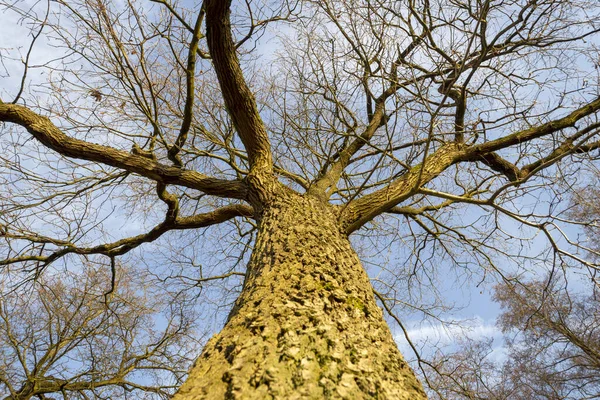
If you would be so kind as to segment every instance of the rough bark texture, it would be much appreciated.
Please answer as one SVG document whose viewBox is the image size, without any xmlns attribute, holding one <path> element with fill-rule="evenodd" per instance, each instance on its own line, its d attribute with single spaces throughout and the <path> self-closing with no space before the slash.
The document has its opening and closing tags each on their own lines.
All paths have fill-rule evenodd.
<svg viewBox="0 0 600 400">
<path fill-rule="evenodd" d="M 420 384 L 398 350 L 374 298 L 370 282 L 346 236 L 342 234 L 331 207 L 313 199 L 285 191 L 264 207 L 259 223 L 259 231 L 242 292 L 223 330 L 209 341 L 187 380 L 174 399 L 377 399 L 421 399 L 426 397 Z"/>
</svg>

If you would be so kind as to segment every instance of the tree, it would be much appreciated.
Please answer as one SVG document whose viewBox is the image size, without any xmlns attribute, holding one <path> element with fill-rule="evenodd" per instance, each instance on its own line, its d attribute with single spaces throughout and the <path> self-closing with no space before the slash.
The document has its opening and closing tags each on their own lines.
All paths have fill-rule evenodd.
<svg viewBox="0 0 600 400">
<path fill-rule="evenodd" d="M 600 339 L 597 289 L 589 296 L 570 294 L 558 285 L 549 286 L 547 282 L 533 282 L 517 290 L 513 288 L 499 287 L 496 293 L 496 297 L 506 309 L 499 322 L 504 331 L 523 331 L 522 337 L 518 337 L 509 342 L 513 360 L 508 365 L 514 381 L 531 393 L 531 398 L 593 398 L 600 395 Z"/>
<path fill-rule="evenodd" d="M 599 221 L 600 217 L 600 206 L 596 200 L 600 194 L 598 187 L 600 172 L 596 169 L 590 173 L 591 177 L 590 182 L 577 188 L 571 200 L 572 206 L 569 213 L 569 216 L 583 226 L 584 231 L 588 237 L 581 241 L 587 244 L 586 249 L 591 259 L 598 260 L 600 253 L 600 225 Z M 595 273 L 592 276 L 592 280 L 595 284 L 598 289 L 599 283 Z"/>
<path fill-rule="evenodd" d="M 94 254 L 150 260 L 144 252 L 160 245 L 165 260 L 193 259 L 175 238 L 191 238 L 200 228 L 224 229 L 239 236 L 214 246 L 238 246 L 239 254 L 211 268 L 214 275 L 169 272 L 168 278 L 202 287 L 243 273 L 244 282 L 222 330 L 208 342 L 175 399 L 196 398 L 425 398 L 425 392 L 397 348 L 374 295 L 391 315 L 410 308 L 432 316 L 439 310 L 437 281 L 454 274 L 468 281 L 494 274 L 499 279 L 542 260 L 553 267 L 594 266 L 577 252 L 578 244 L 563 235 L 564 211 L 554 200 L 565 191 L 564 178 L 594 163 L 599 146 L 598 39 L 600 12 L 597 2 L 584 0 L 378 1 L 206 1 L 197 6 L 165 0 L 114 2 L 106 0 L 57 1 L 41 11 L 4 0 L 3 5 L 30 25 L 34 44 L 23 52 L 25 71 L 45 70 L 49 80 L 36 86 L 24 74 L 12 93 L 3 92 L 0 110 L 5 146 L 3 177 L 7 190 L 3 202 L 4 265 L 37 274 L 66 257 L 81 258 Z M 407 245 L 397 258 L 401 265 L 378 270 L 372 284 L 351 243 L 350 234 L 358 248 Z M 156 221 L 147 231 L 124 238 L 97 221 L 117 207 L 124 219 Z M 56 49 L 56 58 L 34 64 L 30 55 L 41 37 Z M 531 232 L 541 232 L 549 247 L 534 254 L 524 251 Z M 9 52 L 4 54 L 5 65 L 19 58 Z M 157 200 L 162 203 L 162 220 L 157 221 Z M 49 225 L 40 232 L 39 219 Z M 30 156 L 44 165 L 32 166 Z"/>
<path fill-rule="evenodd" d="M 504 284 L 497 286 L 495 296 L 502 305 L 503 310 L 497 322 L 505 335 L 505 357 L 494 358 L 493 344 L 488 340 L 467 340 L 461 343 L 456 352 L 450 355 L 440 355 L 431 365 L 436 369 L 431 385 L 439 399 L 590 399 L 600 397 L 600 337 L 599 332 L 600 320 L 597 287 L 588 296 L 568 290 L 555 279 L 543 281 L 520 283 L 516 285 Z"/>
<path fill-rule="evenodd" d="M 63 398 L 67 399 L 116 398 L 130 392 L 137 398 L 146 398 L 153 395 L 168 399 L 180 384 L 191 362 L 188 355 L 193 353 L 194 342 L 188 338 L 193 332 L 193 314 L 170 299 L 135 276 L 136 271 L 120 268 L 115 284 L 111 289 L 111 275 L 104 267 L 90 264 L 82 272 L 65 271 L 59 275 L 40 277 L 30 290 L 24 287 L 8 290 L 10 283 L 5 281 L 0 303 L 0 396 L 7 400 L 19 400 L 35 398 Z M 165 328 L 157 329 L 156 312 L 162 312 Z M 181 346 L 189 347 L 189 353 L 181 353 Z"/>
</svg>

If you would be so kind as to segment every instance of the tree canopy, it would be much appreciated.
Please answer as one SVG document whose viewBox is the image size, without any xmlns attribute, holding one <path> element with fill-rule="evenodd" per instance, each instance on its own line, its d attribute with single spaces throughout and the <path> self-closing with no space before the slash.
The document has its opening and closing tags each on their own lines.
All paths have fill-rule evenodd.
<svg viewBox="0 0 600 400">
<path fill-rule="evenodd" d="M 405 320 L 448 321 L 454 298 L 448 296 L 449 288 L 458 287 L 469 293 L 500 282 L 521 297 L 536 283 L 535 295 L 548 290 L 559 274 L 565 282 L 584 278 L 597 288 L 597 247 L 590 245 L 595 221 L 570 202 L 597 175 L 600 144 L 600 5 L 594 0 L 427 0 L 225 1 L 117 0 L 29 1 L 1 0 L 3 28 L 28 33 L 27 44 L 5 36 L 0 47 L 2 86 L 0 93 L 0 268 L 9 281 L 36 286 L 44 276 L 80 270 L 89 262 L 106 266 L 109 293 L 118 289 L 119 264 L 145 269 L 149 280 L 171 293 L 180 305 L 197 309 L 205 333 L 213 333 L 244 307 L 245 291 L 258 273 L 246 266 L 254 247 L 273 252 L 260 241 L 278 200 L 306 198 L 305 207 L 321 208 L 332 238 L 349 238 L 371 280 L 372 291 L 396 332 L 408 332 Z M 416 369 L 430 385 L 431 364 L 412 342 Z M 352 295 L 340 302 L 371 310 Z M 290 236 L 295 223 L 271 225 Z M 243 295 L 226 317 L 240 291 Z"/>
</svg>

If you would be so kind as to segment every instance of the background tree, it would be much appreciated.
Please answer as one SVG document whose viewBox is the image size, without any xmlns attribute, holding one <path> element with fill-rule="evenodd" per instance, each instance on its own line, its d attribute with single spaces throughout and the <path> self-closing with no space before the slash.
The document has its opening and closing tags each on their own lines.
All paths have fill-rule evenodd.
<svg viewBox="0 0 600 400">
<path fill-rule="evenodd" d="M 132 395 L 136 398 L 169 398 L 182 381 L 195 353 L 193 335 L 193 313 L 148 284 L 133 269 L 119 268 L 112 288 L 110 273 L 103 267 L 89 263 L 81 272 L 64 271 L 60 274 L 41 276 L 35 283 L 10 290 L 11 282 L 3 282 L 0 306 L 0 396 L 7 400 L 42 398 L 85 399 L 94 398 L 117 398 Z"/>
<path fill-rule="evenodd" d="M 498 356 L 492 342 L 485 340 L 462 342 L 453 354 L 440 354 L 430 367 L 436 371 L 432 373 L 431 385 L 437 399 L 590 399 L 600 397 L 600 341 L 599 330 L 600 320 L 597 288 L 591 295 L 582 295 L 554 282 L 550 286 L 547 280 L 515 285 L 502 284 L 497 287 L 495 296 L 504 309 L 497 323 L 505 334 L 505 356 Z"/>
<path fill-rule="evenodd" d="M 380 1 L 205 1 L 201 4 L 160 0 L 146 2 L 97 0 L 49 2 L 43 6 L 5 0 L 1 4 L 33 33 L 33 46 L 3 52 L 6 74 L 26 70 L 1 96 L 3 158 L 2 183 L 3 266 L 8 273 L 27 272 L 37 277 L 49 268 L 98 254 L 146 266 L 157 281 L 201 305 L 211 328 L 225 321 L 224 329 L 209 341 L 176 398 L 421 398 L 425 393 L 400 354 L 377 303 L 406 331 L 398 315 L 440 318 L 449 307 L 443 296 L 449 282 L 462 286 L 542 274 L 573 269 L 596 270 L 582 244 L 569 235 L 564 198 L 577 174 L 593 167 L 600 142 L 597 39 L 600 23 L 598 2 L 582 0 Z M 36 42 L 45 40 L 55 50 L 34 62 Z M 219 311 L 238 297 L 227 317 Z M 33 71 L 47 75 L 42 82 L 32 78 Z M 425 361 L 418 355 L 417 366 L 425 368 Z"/>
<path fill-rule="evenodd" d="M 588 173 L 589 178 L 584 181 L 585 183 L 578 186 L 574 191 L 571 200 L 572 207 L 569 213 L 571 219 L 582 225 L 586 237 L 581 237 L 580 241 L 585 244 L 590 258 L 597 261 L 600 255 L 600 205 L 597 200 L 600 196 L 600 191 L 598 187 L 600 176 L 600 172 L 596 167 Z M 597 275 L 597 270 L 593 270 L 591 274 L 592 282 L 597 289 L 600 284 Z"/>
</svg>

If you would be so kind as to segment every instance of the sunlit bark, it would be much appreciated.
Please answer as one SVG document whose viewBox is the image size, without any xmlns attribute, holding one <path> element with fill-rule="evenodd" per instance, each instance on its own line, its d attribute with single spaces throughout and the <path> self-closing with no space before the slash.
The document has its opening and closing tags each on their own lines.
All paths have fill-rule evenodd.
<svg viewBox="0 0 600 400">
<path fill-rule="evenodd" d="M 314 399 L 331 398 L 354 399 L 425 399 L 424 391 L 411 369 L 401 356 L 375 299 L 369 279 L 336 219 L 333 208 L 313 197 L 301 196 L 279 186 L 277 193 L 265 207 L 259 223 L 259 231 L 242 292 L 223 330 L 209 341 L 187 380 L 174 399 Z"/>
</svg>

